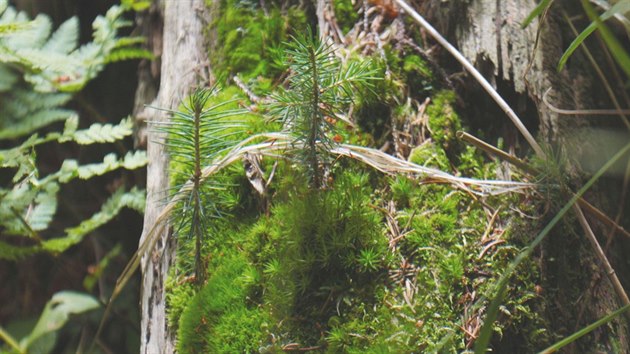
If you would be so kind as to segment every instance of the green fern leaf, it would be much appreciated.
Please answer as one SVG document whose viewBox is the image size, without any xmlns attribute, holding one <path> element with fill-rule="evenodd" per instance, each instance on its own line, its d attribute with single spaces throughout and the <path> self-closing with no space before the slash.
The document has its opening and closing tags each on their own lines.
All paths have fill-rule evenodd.
<svg viewBox="0 0 630 354">
<path fill-rule="evenodd" d="M 151 1 L 145 0 L 122 0 L 121 3 L 125 8 L 132 9 L 137 12 L 145 10 L 150 7 L 151 3 Z"/>
<path fill-rule="evenodd" d="M 9 191 L 5 191 L 4 195 L 0 199 L 0 223 L 5 229 L 3 234 L 12 235 L 28 235 L 32 233 L 26 228 L 26 224 L 24 217 L 30 204 L 34 201 L 38 192 L 35 188 L 30 188 L 25 184 L 19 184 Z"/>
<path fill-rule="evenodd" d="M 56 30 L 42 49 L 47 52 L 54 52 L 67 54 L 76 49 L 79 37 L 79 23 L 77 17 L 75 16 L 67 20 Z"/>
<path fill-rule="evenodd" d="M 23 116 L 32 114 L 40 110 L 56 108 L 65 104 L 71 99 L 71 95 L 64 93 L 43 93 L 21 88 L 16 88 L 11 94 L 2 99 L 2 106 L 0 109 L 1 114 L 11 118 L 11 116 L 18 116 L 17 119 L 23 119 Z"/>
<path fill-rule="evenodd" d="M 76 131 L 74 135 L 74 139 L 78 144 L 85 145 L 96 143 L 110 143 L 123 138 L 132 134 L 133 124 L 130 118 L 125 118 L 118 125 L 108 124 L 103 125 L 96 123 L 89 127 L 89 129 Z"/>
<path fill-rule="evenodd" d="M 70 247 L 79 243 L 86 235 L 108 222 L 116 216 L 124 206 L 140 211 L 144 210 L 145 196 L 145 190 L 140 190 L 134 187 L 131 191 L 125 193 L 123 188 L 118 189 L 103 205 L 100 211 L 88 219 L 76 226 L 65 230 L 66 236 L 47 240 L 42 243 L 43 249 L 50 252 L 62 252 Z"/>
<path fill-rule="evenodd" d="M 14 86 L 18 79 L 18 75 L 7 67 L 6 65 L 0 64 L 0 93 L 8 91 Z"/>
<path fill-rule="evenodd" d="M 26 25 L 23 29 L 7 37 L 4 42 L 5 46 L 14 50 L 26 48 L 40 48 L 46 41 L 50 33 L 52 26 L 52 22 L 49 17 L 43 14 L 38 15 L 34 20 L 29 21 L 25 13 L 18 13 L 15 18 L 17 23 L 21 25 Z"/>
<path fill-rule="evenodd" d="M 45 126 L 51 123 L 67 119 L 75 113 L 73 111 L 62 109 L 53 109 L 51 110 L 42 110 L 30 116 L 30 119 L 19 122 L 16 122 L 13 126 L 3 127 L 0 131 L 0 140 L 19 137 Z"/>
<path fill-rule="evenodd" d="M 114 49 L 126 47 L 143 44 L 147 41 L 145 37 L 121 37 L 116 40 L 114 47 Z"/>
<path fill-rule="evenodd" d="M 20 260 L 37 253 L 41 251 L 41 248 L 37 246 L 25 247 L 21 246 L 17 246 L 1 241 L 0 242 L 0 259 L 11 261 L 16 261 Z"/>
<path fill-rule="evenodd" d="M 50 224 L 57 209 L 57 196 L 59 189 L 59 185 L 56 183 L 49 183 L 43 191 L 39 193 L 35 199 L 35 205 L 32 210 L 26 214 L 25 220 L 30 227 L 31 230 L 36 231 L 45 230 Z"/>
<path fill-rule="evenodd" d="M 121 168 L 129 169 L 129 170 L 138 168 L 144 166 L 148 163 L 147 157 L 145 151 L 136 151 L 134 152 L 128 152 L 123 159 L 118 159 L 115 153 L 111 153 L 105 156 L 102 163 L 98 163 L 83 165 L 78 165 L 77 161 L 72 159 L 68 159 L 64 161 L 61 168 L 54 176 L 62 183 L 66 183 L 76 178 L 85 179 L 91 178 L 95 176 L 99 176 L 111 171 Z"/>
<path fill-rule="evenodd" d="M 60 142 L 65 142 L 74 139 L 76 136 L 75 132 L 76 134 L 78 127 L 78 117 L 76 114 L 72 114 L 66 121 L 64 126 L 64 130 L 61 137 L 59 139 Z"/>
<path fill-rule="evenodd" d="M 27 28 L 26 24 L 22 23 L 0 23 L 0 36 L 3 36 L 12 34 L 26 29 Z"/>
<path fill-rule="evenodd" d="M 106 63 L 116 62 L 121 61 L 135 59 L 147 59 L 151 60 L 155 58 L 150 51 L 144 49 L 138 48 L 120 48 L 114 50 L 106 57 L 105 62 Z"/>
</svg>

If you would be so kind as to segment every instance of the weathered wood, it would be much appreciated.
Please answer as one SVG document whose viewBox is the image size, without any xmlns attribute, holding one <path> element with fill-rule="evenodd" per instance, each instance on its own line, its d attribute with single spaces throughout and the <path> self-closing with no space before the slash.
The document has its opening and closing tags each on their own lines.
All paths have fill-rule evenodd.
<svg viewBox="0 0 630 354">
<path fill-rule="evenodd" d="M 171 109 L 176 108 L 181 100 L 195 87 L 206 84 L 208 80 L 207 67 L 207 56 L 203 32 L 207 22 L 204 0 L 182 0 L 174 1 L 162 0 L 160 6 L 164 14 L 163 45 L 161 61 L 161 77 L 159 90 L 156 100 L 150 105 Z M 165 281 L 169 268 L 173 261 L 175 253 L 175 243 L 167 230 L 160 238 L 153 252 L 142 258 L 141 330 L 141 354 L 174 353 L 174 334 L 170 331 L 166 320 Z M 163 134 L 149 128 L 147 149 L 149 161 L 147 172 L 147 200 L 145 213 L 143 234 L 139 242 L 142 243 L 148 231 L 155 222 L 167 198 L 168 178 L 168 157 L 161 142 L 164 138 Z M 148 108 L 141 114 L 150 121 L 165 121 L 169 117 L 162 112 Z"/>
<path fill-rule="evenodd" d="M 553 16 L 544 23 L 537 40 L 538 31 L 540 24 L 537 18 L 525 29 L 521 29 L 521 23 L 535 7 L 538 2 L 534 0 L 477 0 L 470 2 L 453 1 L 446 9 L 437 1 L 429 1 L 422 6 L 421 12 L 446 36 L 455 44 L 466 58 L 493 84 L 498 80 L 509 82 L 515 92 L 527 95 L 535 105 L 539 118 L 539 127 L 542 138 L 554 139 L 561 130 L 562 119 L 543 102 L 543 96 L 547 89 L 553 89 L 550 101 L 553 105 L 563 106 L 588 103 L 581 99 L 582 86 L 576 83 L 584 78 L 568 69 L 558 74 L 555 68 L 563 51 L 563 38 L 560 26 Z"/>
</svg>

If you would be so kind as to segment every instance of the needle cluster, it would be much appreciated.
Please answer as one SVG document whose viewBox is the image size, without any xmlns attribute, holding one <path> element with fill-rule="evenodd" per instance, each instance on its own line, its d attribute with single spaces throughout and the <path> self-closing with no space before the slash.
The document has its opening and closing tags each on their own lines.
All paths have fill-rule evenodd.
<svg viewBox="0 0 630 354">
<path fill-rule="evenodd" d="M 328 163 L 329 151 L 337 144 L 334 139 L 339 113 L 351 104 L 356 94 L 371 87 L 371 83 L 376 77 L 368 61 L 354 61 L 344 66 L 335 54 L 333 46 L 322 42 L 311 36 L 301 36 L 288 43 L 282 62 L 288 64 L 290 75 L 288 79 L 288 89 L 281 89 L 275 96 L 271 111 L 273 117 L 281 120 L 293 136 L 296 149 L 296 156 L 300 165 L 306 166 L 309 182 L 313 190 L 323 187 L 323 167 Z"/>
<path fill-rule="evenodd" d="M 203 240 L 207 235 L 207 220 L 220 217 L 217 196 L 212 190 L 217 189 L 216 185 L 211 186 L 203 183 L 202 174 L 202 168 L 206 167 L 220 154 L 233 145 L 233 141 L 230 136 L 238 134 L 242 125 L 233 117 L 242 114 L 242 110 L 225 108 L 232 101 L 227 101 L 216 104 L 211 103 L 213 97 L 218 93 L 217 88 L 211 89 L 199 89 L 192 93 L 188 99 L 183 102 L 181 110 L 169 110 L 172 116 L 169 122 L 161 126 L 168 135 L 166 144 L 171 158 L 171 162 L 176 166 L 174 179 L 182 183 L 175 185 L 171 194 L 174 199 L 178 201 L 180 213 L 177 217 L 180 225 L 176 232 L 180 234 L 185 234 L 195 239 L 195 279 L 198 284 L 203 284 L 205 275 L 201 252 Z"/>
</svg>

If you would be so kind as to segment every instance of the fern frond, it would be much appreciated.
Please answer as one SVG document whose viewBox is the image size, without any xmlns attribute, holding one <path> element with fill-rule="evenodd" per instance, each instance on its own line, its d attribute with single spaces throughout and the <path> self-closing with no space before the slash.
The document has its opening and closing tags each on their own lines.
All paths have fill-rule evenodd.
<svg viewBox="0 0 630 354">
<path fill-rule="evenodd" d="M 5 22 L 3 17 L 1 23 L 16 23 L 25 28 L 3 39 L 3 44 L 14 50 L 26 48 L 34 48 L 41 47 L 47 39 L 50 33 L 52 26 L 52 22 L 49 17 L 43 14 L 40 14 L 34 19 L 30 21 L 24 12 L 16 13 L 13 11 L 6 11 L 5 15 L 14 12 L 16 16 L 9 16 L 8 21 Z"/>
<path fill-rule="evenodd" d="M 104 124 L 95 123 L 85 130 L 79 130 L 75 132 L 73 140 L 82 145 L 87 145 L 97 143 L 110 143 L 121 139 L 132 134 L 133 130 L 133 123 L 130 117 L 124 119 L 118 124 Z"/>
<path fill-rule="evenodd" d="M 145 10 L 150 7 L 151 3 L 151 1 L 147 0 L 122 0 L 121 3 L 122 6 L 128 9 L 131 9 L 138 12 L 141 11 Z"/>
<path fill-rule="evenodd" d="M 67 54 L 73 51 L 77 47 L 79 36 L 79 23 L 77 17 L 73 16 L 60 25 L 58 29 L 54 32 L 48 41 L 42 48 L 43 51 Z"/>
<path fill-rule="evenodd" d="M 139 45 L 146 43 L 146 38 L 144 37 L 139 37 L 135 36 L 137 37 L 121 37 L 116 40 L 113 48 L 115 49 Z"/>
<path fill-rule="evenodd" d="M 139 48 L 130 48 L 126 47 L 124 48 L 117 48 L 112 50 L 109 55 L 107 55 L 105 59 L 105 63 L 109 63 L 127 60 L 136 59 L 144 59 L 153 60 L 154 56 L 151 52 L 145 49 Z"/>
<path fill-rule="evenodd" d="M 32 211 L 27 212 L 25 219 L 31 230 L 36 231 L 41 231 L 47 229 L 57 209 L 57 195 L 59 191 L 59 185 L 56 183 L 49 183 L 44 190 L 37 195 L 34 201 L 34 206 L 32 206 Z"/>
<path fill-rule="evenodd" d="M 25 228 L 25 224 L 22 219 L 23 211 L 27 209 L 28 203 L 35 197 L 35 192 L 30 192 L 26 187 L 20 187 L 7 191 L 3 191 L 5 194 L 0 199 L 0 226 L 4 227 L 3 233 L 7 235 L 27 235 L 29 232 Z"/>
<path fill-rule="evenodd" d="M 148 162 L 145 151 L 137 151 L 133 152 L 129 152 L 120 160 L 115 153 L 111 153 L 105 156 L 102 163 L 98 163 L 83 165 L 79 165 L 77 161 L 73 159 L 68 159 L 63 162 L 60 170 L 56 173 L 45 178 L 44 180 L 53 179 L 57 179 L 62 183 L 66 183 L 76 178 L 84 179 L 88 179 L 95 176 L 99 176 L 114 170 L 121 168 L 129 169 L 130 170 L 145 166 Z"/>
<path fill-rule="evenodd" d="M 28 120 L 15 122 L 11 127 L 3 127 L 0 131 L 0 140 L 3 139 L 14 138 L 22 136 L 47 125 L 51 123 L 67 119 L 73 115 L 73 111 L 62 109 L 53 109 L 49 110 L 42 110 L 32 114 Z"/>
<path fill-rule="evenodd" d="M 8 91 L 15 85 L 18 80 L 18 75 L 8 67 L 6 65 L 0 64 L 0 93 Z"/>
<path fill-rule="evenodd" d="M 17 261 L 25 258 L 32 255 L 36 254 L 41 251 L 41 247 L 37 246 L 26 247 L 13 245 L 6 242 L 0 241 L 0 259 L 11 261 Z"/>
<path fill-rule="evenodd" d="M 134 188 L 127 193 L 121 186 L 102 206 L 101 210 L 88 219 L 81 222 L 79 225 L 65 230 L 65 236 L 51 239 L 43 241 L 41 246 L 43 250 L 55 253 L 60 253 L 77 244 L 82 241 L 84 237 L 99 227 L 112 220 L 115 216 L 119 214 L 120 210 L 125 207 L 131 208 L 140 212 L 144 211 L 144 205 L 146 197 L 145 191 Z"/>
<path fill-rule="evenodd" d="M 0 23 L 0 36 L 4 36 L 16 33 L 23 30 L 27 29 L 27 24 L 23 23 Z"/>
</svg>

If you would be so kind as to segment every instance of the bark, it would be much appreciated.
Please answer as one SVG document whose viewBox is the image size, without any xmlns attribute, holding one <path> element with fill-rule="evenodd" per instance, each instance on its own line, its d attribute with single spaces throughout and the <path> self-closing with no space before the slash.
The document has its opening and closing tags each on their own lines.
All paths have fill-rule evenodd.
<svg viewBox="0 0 630 354">
<path fill-rule="evenodd" d="M 159 25 L 159 13 L 163 14 L 164 21 L 162 43 L 162 49 L 159 91 L 155 100 L 151 105 L 162 108 L 175 109 L 179 103 L 193 88 L 207 84 L 209 79 L 207 71 L 207 56 L 203 32 L 207 22 L 206 8 L 203 0 L 182 0 L 174 1 L 162 0 L 152 16 L 156 16 Z M 166 319 L 165 280 L 175 255 L 175 241 L 171 238 L 170 230 L 161 235 L 154 250 L 142 257 L 141 332 L 141 353 L 149 354 L 174 352 L 174 334 L 168 326 Z M 147 232 L 155 222 L 167 197 L 168 179 L 168 156 L 161 142 L 165 136 L 149 128 L 147 136 L 147 149 L 149 161 L 147 172 L 147 199 L 143 233 L 139 243 L 144 242 Z M 167 115 L 160 111 L 148 108 L 138 114 L 150 121 L 163 121 L 168 119 Z M 139 101 L 151 95 L 151 84 L 145 82 L 145 86 L 141 85 L 137 95 Z M 150 75 L 150 68 L 145 68 L 142 75 Z M 154 50 L 159 50 L 159 35 L 156 41 Z"/>
<path fill-rule="evenodd" d="M 572 38 L 563 38 L 563 28 L 567 28 L 566 24 L 560 24 L 560 13 L 555 13 L 547 17 L 538 37 L 539 21 L 535 20 L 525 29 L 521 29 L 521 23 L 536 6 L 539 1 L 531 0 L 478 0 L 471 2 L 454 1 L 445 7 L 440 1 L 430 1 L 424 4 L 421 10 L 460 50 L 465 57 L 492 83 L 498 87 L 498 80 L 507 83 L 512 92 L 526 97 L 531 101 L 520 105 L 533 105 L 537 114 L 538 124 L 534 128 L 540 130 L 540 136 L 547 140 L 555 140 L 563 130 L 563 122 L 570 121 L 574 127 L 577 119 L 562 119 L 543 102 L 543 96 L 548 89 L 552 88 L 548 96 L 548 102 L 557 107 L 569 107 L 576 109 L 587 107 L 591 104 L 588 93 L 592 88 L 588 81 L 593 78 L 585 78 L 583 72 L 579 72 L 569 67 L 561 72 L 557 72 L 556 67 L 566 45 Z"/>
<path fill-rule="evenodd" d="M 600 79 L 595 76 L 593 68 L 579 50 L 575 52 L 569 65 L 561 72 L 556 71 L 556 66 L 565 48 L 575 36 L 568 30 L 568 24 L 563 22 L 560 10 L 577 10 L 572 3 L 556 4 L 542 25 L 537 19 L 525 29 L 521 29 L 521 23 L 539 2 L 534 0 L 476 0 L 471 2 L 453 1 L 444 9 L 443 2 L 431 1 L 423 4 L 423 11 L 450 39 L 459 49 L 502 94 L 508 91 L 529 98 L 524 104 L 532 106 L 537 114 L 540 137 L 548 141 L 554 141 L 565 146 L 572 159 L 591 149 L 593 143 L 584 139 L 575 144 L 576 127 L 585 127 L 589 122 L 582 116 L 561 116 L 552 110 L 543 100 L 546 90 L 551 89 L 546 101 L 554 106 L 569 109 L 582 109 L 601 108 L 602 104 L 612 106 L 610 96 L 600 85 Z M 586 269 L 584 273 L 571 279 L 579 282 L 584 300 L 578 303 L 566 304 L 561 302 L 574 296 L 571 283 L 565 279 L 570 273 L 555 280 L 555 273 L 561 267 L 542 258 L 542 272 L 553 281 L 558 290 L 554 297 L 548 299 L 552 325 L 560 332 L 567 326 L 573 326 L 572 330 L 576 330 L 618 308 L 621 304 L 608 281 L 593 281 L 605 277 L 593 252 L 572 250 L 567 253 L 566 244 L 570 242 L 579 245 L 587 243 L 584 238 L 574 241 L 563 234 L 550 236 L 541 250 L 549 259 L 562 259 L 569 264 L 578 263 Z M 627 342 L 628 328 L 623 322 L 610 326 L 608 337 L 603 331 L 595 333 L 601 343 L 617 342 L 619 352 L 630 352 Z M 590 199 L 596 198 L 605 200 L 601 187 L 600 195 L 589 195 Z M 464 103 L 468 110 L 479 102 Z M 626 267 L 622 264 L 617 264 L 617 271 Z M 606 60 L 599 57 L 600 64 Z M 498 119 L 508 119 L 501 115 Z M 580 351 L 573 347 L 570 351 Z M 537 39 L 539 25 L 541 29 Z"/>
</svg>

